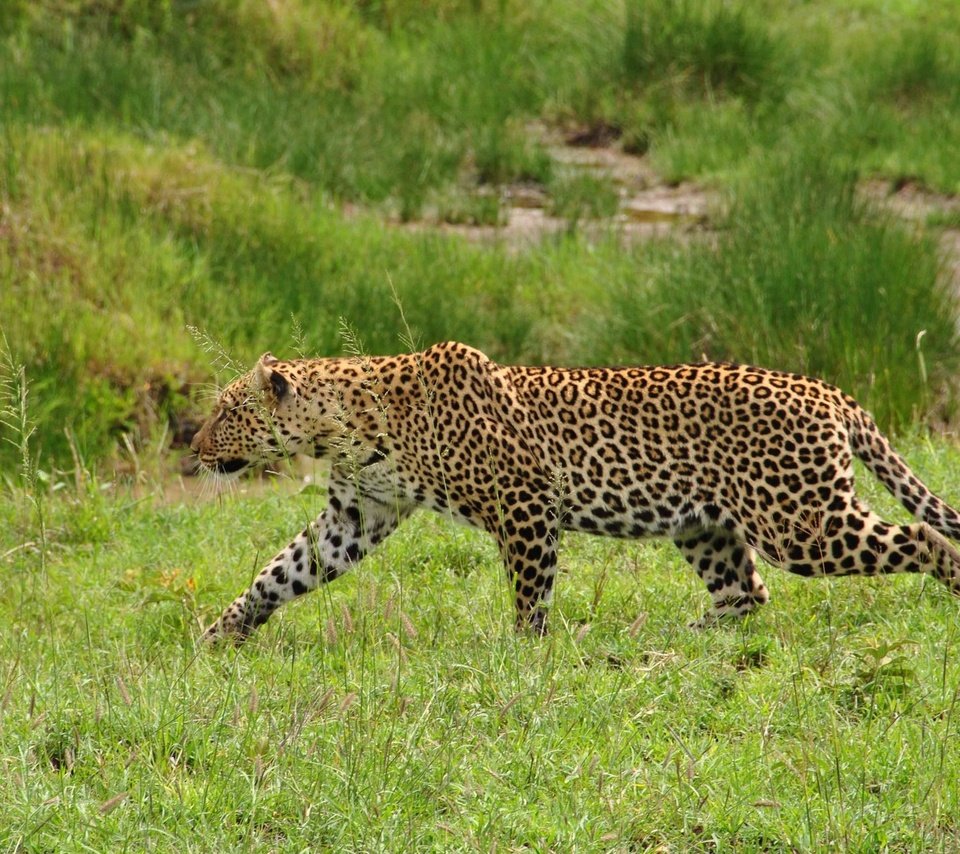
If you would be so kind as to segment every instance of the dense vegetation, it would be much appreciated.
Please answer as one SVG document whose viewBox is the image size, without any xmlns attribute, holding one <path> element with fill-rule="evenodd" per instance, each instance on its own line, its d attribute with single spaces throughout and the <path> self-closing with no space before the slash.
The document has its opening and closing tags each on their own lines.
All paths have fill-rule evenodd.
<svg viewBox="0 0 960 854">
<path fill-rule="evenodd" d="M 370 352 L 419 343 L 458 337 L 506 361 L 588 363 L 727 358 L 820 374 L 852 391 L 893 431 L 918 474 L 956 506 L 958 451 L 924 427 L 956 424 L 957 306 L 939 240 L 957 212 L 901 222 L 863 192 L 866 179 L 954 196 L 960 189 L 960 11 L 935 0 L 676 0 L 10 0 L 0 3 L 0 818 L 0 850 L 304 851 L 449 850 L 951 851 L 960 848 L 958 603 L 926 578 L 808 582 L 762 567 L 774 601 L 743 623 L 698 633 L 686 629 L 708 597 L 672 546 L 566 537 L 550 638 L 515 637 L 496 550 L 483 535 L 418 516 L 348 577 L 282 612 L 242 651 L 196 652 L 195 638 L 260 565 L 325 504 L 324 491 L 288 480 L 245 482 L 219 502 L 193 502 L 171 476 L 169 448 L 180 415 L 204 408 L 210 387 L 268 348 L 279 354 L 342 352 L 344 321 Z M 617 188 L 609 176 L 571 174 L 544 142 L 543 128 L 582 142 L 610 142 L 647 160 L 665 182 L 697 181 L 718 200 L 703 223 L 642 243 L 625 239 L 615 216 Z M 533 187 L 568 227 L 522 245 L 469 242 L 434 225 L 503 222 L 508 187 Z M 867 478 L 862 491 L 889 517 L 904 514 Z"/>
</svg>

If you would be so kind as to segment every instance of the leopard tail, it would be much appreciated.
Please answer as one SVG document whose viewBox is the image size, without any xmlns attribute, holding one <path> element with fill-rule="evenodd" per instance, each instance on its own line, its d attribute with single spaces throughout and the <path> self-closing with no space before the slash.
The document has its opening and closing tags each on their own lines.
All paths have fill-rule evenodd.
<svg viewBox="0 0 960 854">
<path fill-rule="evenodd" d="M 903 506 L 919 520 L 927 523 L 941 534 L 954 540 L 960 540 L 960 513 L 936 495 L 915 475 L 906 462 L 895 450 L 869 414 L 851 398 L 846 398 L 848 409 L 846 421 L 852 451 Z"/>
</svg>

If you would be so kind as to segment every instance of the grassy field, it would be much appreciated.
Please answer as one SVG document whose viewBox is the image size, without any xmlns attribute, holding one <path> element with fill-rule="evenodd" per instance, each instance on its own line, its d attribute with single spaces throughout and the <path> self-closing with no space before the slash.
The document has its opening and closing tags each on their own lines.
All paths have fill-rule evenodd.
<svg viewBox="0 0 960 854">
<path fill-rule="evenodd" d="M 495 851 L 952 851 L 960 849 L 958 606 L 935 581 L 913 578 L 808 582 L 764 568 L 774 602 L 744 623 L 696 633 L 686 627 L 706 606 L 706 593 L 672 546 L 567 537 L 551 636 L 518 638 L 494 545 L 481 535 L 423 515 L 412 520 L 350 576 L 282 612 L 243 650 L 197 651 L 196 637 L 269 557 L 325 505 L 324 491 L 288 480 L 250 481 L 215 502 L 180 492 L 172 477 L 178 426 L 208 406 L 210 388 L 262 353 L 341 353 L 344 320 L 372 353 L 399 350 L 407 320 L 418 343 L 459 338 L 502 360 L 566 364 L 731 359 L 818 374 L 853 392 L 899 440 L 919 476 L 958 505 L 957 376 L 960 369 L 956 295 L 941 248 L 942 229 L 958 228 L 955 208 L 905 222 L 861 193 L 865 179 L 951 197 L 960 191 L 960 11 L 932 0 L 505 1 L 16 0 L 0 4 L 0 802 L 0 849 L 19 851 Z M 645 158 L 664 182 L 696 181 L 717 199 L 704 224 L 645 242 L 627 241 L 616 221 L 616 188 L 610 177 L 561 169 L 537 128 L 607 142 Z M 428 223 L 502 223 L 514 187 L 533 188 L 567 228 L 523 246 L 470 243 Z M 889 516 L 904 517 L 867 477 L 864 491 Z"/>
<path fill-rule="evenodd" d="M 495 547 L 487 537 L 426 514 L 413 519 L 349 576 L 283 610 L 242 650 L 197 651 L 197 634 L 245 584 L 259 564 L 324 505 L 321 491 L 296 492 L 290 481 L 251 485 L 221 501 L 156 505 L 91 480 L 66 485 L 51 499 L 2 503 L 0 553 L 5 580 L 0 601 L 0 802 L 0 846 L 5 850 L 265 850 L 954 851 L 960 843 L 958 603 L 935 581 L 912 577 L 807 582 L 766 567 L 772 603 L 742 624 L 696 632 L 685 625 L 706 607 L 707 593 L 672 546 L 569 536 L 564 540 L 552 633 L 543 640 L 514 635 L 510 600 Z M 956 504 L 960 452 L 915 439 L 905 446 L 913 466 Z M 891 500 L 864 477 L 865 493 L 891 516 Z M 36 512 L 43 513 L 45 535 L 37 541 Z"/>
</svg>

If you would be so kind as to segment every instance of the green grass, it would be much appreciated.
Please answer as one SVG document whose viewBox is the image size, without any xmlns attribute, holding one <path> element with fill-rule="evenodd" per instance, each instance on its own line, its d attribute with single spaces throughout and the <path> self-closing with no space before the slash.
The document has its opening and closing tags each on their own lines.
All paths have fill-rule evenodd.
<svg viewBox="0 0 960 854">
<path fill-rule="evenodd" d="M 351 8 L 336 3 L 281 0 L 268 6 L 251 0 L 195 4 L 117 3 L 90 0 L 67 5 L 47 0 L 11 10 L 1 22 L 0 96 L 7 122 L 125 126 L 149 138 L 162 134 L 203 141 L 217 157 L 253 168 L 286 171 L 340 198 L 378 204 L 415 216 L 432 190 L 454 184 L 546 179 L 550 165 L 522 131 L 525 123 L 538 118 L 609 122 L 674 173 L 677 147 L 710 151 L 715 145 L 700 123 L 701 112 L 729 108 L 730 131 L 776 144 L 812 135 L 856 145 L 863 168 L 893 177 L 916 175 L 939 189 L 957 191 L 960 177 L 953 154 L 957 140 L 956 115 L 960 19 L 949 7 L 934 2 L 841 4 L 831 0 L 805 4 L 631 0 L 621 3 L 497 3 L 364 4 Z M 714 176 L 750 169 L 750 148 L 725 147 L 727 160 L 686 159 L 683 177 Z"/>
<path fill-rule="evenodd" d="M 0 797 L 5 805 L 0 837 L 5 850 L 426 850 L 651 850 L 952 850 L 960 840 L 957 620 L 957 603 L 934 581 L 915 577 L 807 581 L 765 568 L 772 604 L 744 623 L 698 632 L 684 626 L 706 606 L 707 593 L 672 547 L 569 536 L 564 539 L 552 634 L 543 641 L 513 634 L 511 605 L 495 549 L 487 537 L 427 515 L 413 519 L 351 575 L 284 609 L 242 650 L 196 651 L 198 631 L 242 588 L 260 564 L 324 505 L 317 491 L 293 495 L 285 482 L 213 503 L 159 505 L 83 477 L 51 494 L 39 493 L 48 527 L 44 546 L 35 544 L 35 504 L 19 492 L 0 503 L 0 550 L 7 580 L 0 591 Z M 941 443 L 911 441 L 904 450 L 919 473 L 956 505 L 957 451 Z M 890 516 L 892 501 L 866 477 L 860 487 Z"/>
<path fill-rule="evenodd" d="M 615 186 L 605 176 L 580 173 L 575 172 L 571 174 L 561 173 L 555 176 L 550 185 L 551 195 L 550 213 L 566 220 L 573 228 L 582 219 L 607 219 L 618 212 L 619 195 Z"/>
<path fill-rule="evenodd" d="M 744 96 L 748 101 L 777 96 L 770 93 L 778 86 L 778 76 L 787 69 L 779 68 L 785 50 L 770 33 L 765 22 L 746 3 L 723 2 L 693 2 L 689 0 L 668 4 L 651 0 L 631 0 L 626 5 L 626 26 L 624 36 L 624 69 L 628 80 L 645 83 L 664 82 L 689 89 L 701 97 L 729 94 Z"/>
<path fill-rule="evenodd" d="M 955 422 L 960 346 L 935 235 L 950 213 L 908 227 L 868 207 L 856 193 L 860 178 L 903 179 L 948 194 L 960 189 L 960 14 L 935 0 L 762 2 L 432 0 L 151 2 L 147 0 L 19 0 L 0 4 L 0 797 L 3 850 L 752 850 L 950 851 L 959 847 L 957 604 L 933 581 L 915 578 L 808 582 L 765 569 L 774 603 L 744 623 L 699 633 L 686 629 L 708 597 L 672 547 L 566 537 L 550 638 L 516 637 L 496 551 L 486 537 L 425 516 L 410 521 L 353 575 L 285 610 L 242 650 L 196 653 L 197 634 L 324 502 L 322 492 L 258 486 L 216 503 L 143 498 L 169 488 L 171 424 L 200 407 L 206 383 L 229 375 L 209 339 L 244 365 L 261 353 L 340 353 L 343 317 L 372 353 L 398 350 L 405 318 L 421 344 L 458 337 L 502 360 L 560 364 L 728 358 L 823 375 L 857 396 L 888 427 L 918 437 L 924 422 Z M 709 231 L 628 246 L 603 224 L 616 211 L 613 185 L 555 164 L 531 124 L 607 129 L 672 182 L 699 179 L 718 193 Z M 504 184 L 534 184 L 572 228 L 517 251 L 389 225 L 420 218 L 487 225 L 501 221 Z M 943 440 L 910 439 L 905 448 L 918 473 L 957 505 L 958 450 Z M 866 491 L 889 516 L 898 514 L 872 484 Z"/>
</svg>

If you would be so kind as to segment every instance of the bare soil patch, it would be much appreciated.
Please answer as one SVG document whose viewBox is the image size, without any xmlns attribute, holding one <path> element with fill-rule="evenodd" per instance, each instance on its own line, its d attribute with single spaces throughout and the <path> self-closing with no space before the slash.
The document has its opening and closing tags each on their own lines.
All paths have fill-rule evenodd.
<svg viewBox="0 0 960 854">
<path fill-rule="evenodd" d="M 529 132 L 544 147 L 560 173 L 589 175 L 610 183 L 617 194 L 617 210 L 613 217 L 598 219 L 583 218 L 575 220 L 551 213 L 551 196 L 547 188 L 537 184 L 521 183 L 510 184 L 500 189 L 501 222 L 479 225 L 443 222 L 428 214 L 423 220 L 403 225 L 418 231 L 428 229 L 458 235 L 479 243 L 498 242 L 510 248 L 523 249 L 547 236 L 574 230 L 598 238 L 613 234 L 628 241 L 638 241 L 673 234 L 694 234 L 709 230 L 709 213 L 717 201 L 716 195 L 704 187 L 692 182 L 669 184 L 653 170 L 647 157 L 624 151 L 614 133 L 596 133 L 581 129 L 563 132 L 535 123 Z"/>
</svg>

